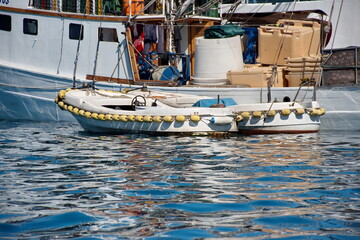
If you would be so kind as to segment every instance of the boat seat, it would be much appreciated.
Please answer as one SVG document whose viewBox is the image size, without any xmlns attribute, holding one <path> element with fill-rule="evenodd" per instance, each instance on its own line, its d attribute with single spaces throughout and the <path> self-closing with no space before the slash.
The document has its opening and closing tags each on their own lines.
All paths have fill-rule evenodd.
<svg viewBox="0 0 360 240">
<path fill-rule="evenodd" d="M 158 101 L 169 106 L 176 108 L 185 108 L 192 107 L 194 103 L 194 101 L 182 101 L 180 102 L 175 99 L 176 100 L 172 99 L 173 100 L 165 99 L 158 99 Z"/>
</svg>

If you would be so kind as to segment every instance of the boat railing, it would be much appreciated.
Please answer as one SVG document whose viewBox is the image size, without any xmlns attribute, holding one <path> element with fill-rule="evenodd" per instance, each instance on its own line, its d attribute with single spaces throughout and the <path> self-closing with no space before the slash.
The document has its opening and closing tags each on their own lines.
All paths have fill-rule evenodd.
<svg viewBox="0 0 360 240">
<path fill-rule="evenodd" d="M 83 14 L 102 15 L 127 16 L 132 17 L 136 15 L 165 15 L 165 9 L 172 8 L 181 8 L 181 6 L 174 6 L 172 1 L 162 0 L 29 0 L 28 6 L 37 9 L 61 12 L 66 12 Z M 203 9 L 205 4 L 201 5 L 195 1 L 188 6 L 187 10 L 193 15 L 213 17 L 219 17 L 219 4 L 214 4 L 202 11 L 194 11 L 199 9 Z"/>
<path fill-rule="evenodd" d="M 36 9 L 49 10 L 61 12 L 65 12 L 87 14 L 102 15 L 108 13 L 114 15 L 121 15 L 121 7 L 120 0 L 84 0 L 86 1 L 76 0 L 72 1 L 66 0 L 29 0 L 29 6 L 30 6 Z"/>
</svg>

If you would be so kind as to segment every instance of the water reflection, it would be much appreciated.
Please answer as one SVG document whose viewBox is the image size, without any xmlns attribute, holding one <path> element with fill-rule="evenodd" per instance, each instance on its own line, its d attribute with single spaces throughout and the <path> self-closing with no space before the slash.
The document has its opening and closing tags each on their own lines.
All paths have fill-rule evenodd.
<svg viewBox="0 0 360 240">
<path fill-rule="evenodd" d="M 0 148 L 3 153 L 0 174 L 1 191 L 0 200 L 0 236 L 7 237 L 92 237 L 104 239 L 115 238 L 135 238 L 158 239 L 163 237 L 172 239 L 217 238 L 247 238 L 256 239 L 288 237 L 321 236 L 327 239 L 333 238 L 354 237 L 359 235 L 359 170 L 360 138 L 358 134 L 339 135 L 327 133 L 304 135 L 241 136 L 222 139 L 203 137 L 153 137 L 138 135 L 105 136 L 84 134 L 76 125 L 43 123 L 35 126 L 27 123 L 7 123 L 1 129 Z"/>
</svg>

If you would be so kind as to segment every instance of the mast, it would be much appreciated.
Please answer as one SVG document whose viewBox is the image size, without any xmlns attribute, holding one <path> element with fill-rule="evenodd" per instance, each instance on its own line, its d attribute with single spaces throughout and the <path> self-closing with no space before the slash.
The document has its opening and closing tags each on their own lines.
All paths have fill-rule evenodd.
<svg viewBox="0 0 360 240">
<path fill-rule="evenodd" d="M 174 30 L 174 23 L 175 19 L 174 8 L 174 0 L 170 0 L 169 2 L 168 0 L 167 10 L 165 14 L 166 14 L 166 18 L 167 34 L 168 39 L 166 49 L 170 52 L 175 52 L 175 49 L 173 41 L 174 41 L 174 36 L 173 38 Z"/>
<path fill-rule="evenodd" d="M 80 51 L 80 43 L 82 38 L 83 30 L 83 25 L 81 24 L 79 32 L 79 36 L 77 46 L 76 58 L 75 59 L 73 77 L 73 88 L 77 87 L 76 86 L 76 75 L 77 67 Z"/>
</svg>

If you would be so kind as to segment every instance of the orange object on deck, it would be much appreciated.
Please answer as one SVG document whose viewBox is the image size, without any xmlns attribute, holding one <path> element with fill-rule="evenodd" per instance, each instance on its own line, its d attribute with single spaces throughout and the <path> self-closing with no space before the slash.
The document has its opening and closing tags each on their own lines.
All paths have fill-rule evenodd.
<svg viewBox="0 0 360 240">
<path fill-rule="evenodd" d="M 122 5 L 123 7 L 123 11 L 125 14 L 126 15 L 134 15 L 140 12 L 144 7 L 144 1 L 142 0 L 132 0 L 131 3 L 131 8 L 130 5 L 130 0 L 124 0 Z"/>
</svg>

